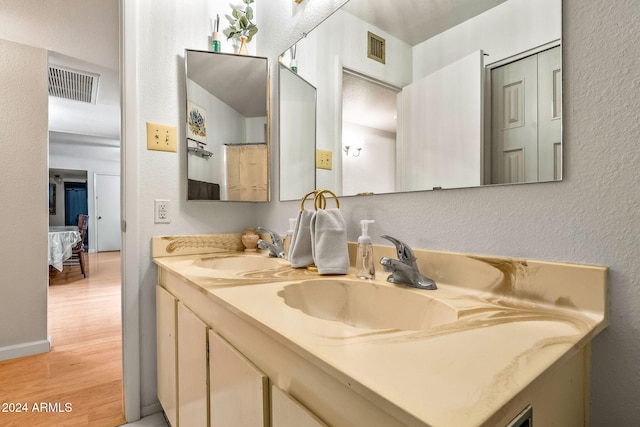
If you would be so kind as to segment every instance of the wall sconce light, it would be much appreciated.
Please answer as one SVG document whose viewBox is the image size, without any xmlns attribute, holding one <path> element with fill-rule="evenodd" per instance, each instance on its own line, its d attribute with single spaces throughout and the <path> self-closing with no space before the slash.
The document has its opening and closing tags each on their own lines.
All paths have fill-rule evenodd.
<svg viewBox="0 0 640 427">
<path fill-rule="evenodd" d="M 356 139 L 349 143 L 343 147 L 343 151 L 345 152 L 348 157 L 350 151 L 353 157 L 359 157 L 364 144 L 364 141 L 360 139 Z"/>
</svg>

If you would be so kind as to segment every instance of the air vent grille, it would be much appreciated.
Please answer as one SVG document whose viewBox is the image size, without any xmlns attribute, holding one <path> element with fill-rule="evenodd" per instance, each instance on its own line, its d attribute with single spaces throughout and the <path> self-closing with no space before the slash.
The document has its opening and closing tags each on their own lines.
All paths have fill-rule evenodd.
<svg viewBox="0 0 640 427">
<path fill-rule="evenodd" d="M 382 38 L 368 31 L 368 51 L 367 56 L 372 59 L 385 64 L 385 39 Z"/>
<path fill-rule="evenodd" d="M 95 104 L 99 76 L 95 74 L 67 69 L 55 66 L 49 66 L 48 78 L 49 94 L 51 96 L 72 100 Z"/>
</svg>

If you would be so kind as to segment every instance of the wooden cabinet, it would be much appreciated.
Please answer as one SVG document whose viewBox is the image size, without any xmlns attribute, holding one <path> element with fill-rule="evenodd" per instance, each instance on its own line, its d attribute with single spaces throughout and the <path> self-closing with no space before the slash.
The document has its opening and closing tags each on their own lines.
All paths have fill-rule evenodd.
<svg viewBox="0 0 640 427">
<path fill-rule="evenodd" d="M 276 386 L 272 384 L 271 389 L 271 401 L 272 423 L 272 427 L 329 427 L 319 419 L 299 402 Z"/>
<path fill-rule="evenodd" d="M 158 398 L 172 427 L 228 426 L 241 427 L 271 426 L 270 414 L 269 381 L 267 376 L 222 337 L 214 332 L 188 307 L 159 285 L 156 292 L 157 354 Z"/>
<path fill-rule="evenodd" d="M 171 294 L 161 287 L 156 287 L 156 317 L 157 339 L 157 368 L 158 398 L 172 427 L 177 427 L 177 338 L 176 334 L 177 314 L 177 301 Z"/>
<path fill-rule="evenodd" d="M 178 379 L 178 426 L 173 427 L 195 427 L 208 425 L 208 395 L 207 372 L 207 325 L 184 305 L 178 301 L 177 331 L 178 337 L 177 341 Z"/>
<path fill-rule="evenodd" d="M 210 367 L 210 414 L 211 426 L 257 427 L 261 426 L 268 427 L 270 423 L 268 377 L 255 366 L 224 339 L 213 331 L 209 331 Z"/>
</svg>

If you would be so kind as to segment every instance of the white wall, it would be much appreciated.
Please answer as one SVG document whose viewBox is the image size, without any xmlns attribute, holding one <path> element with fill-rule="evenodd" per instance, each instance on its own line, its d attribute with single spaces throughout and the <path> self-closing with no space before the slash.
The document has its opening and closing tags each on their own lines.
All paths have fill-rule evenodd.
<svg viewBox="0 0 640 427">
<path fill-rule="evenodd" d="M 256 210 L 246 203 L 187 201 L 187 160 L 185 150 L 172 153 L 146 150 L 146 121 L 176 126 L 180 145 L 184 144 L 186 135 L 184 53 L 185 48 L 207 50 L 210 31 L 210 17 L 220 14 L 222 30 L 227 26 L 223 16 L 230 11 L 227 0 L 198 0 L 186 2 L 166 0 L 140 0 L 135 2 L 123 2 L 124 22 L 124 119 L 123 146 L 125 158 L 123 180 L 126 191 L 124 213 L 128 231 L 125 235 L 123 266 L 125 278 L 124 301 L 125 327 L 129 327 L 124 340 L 129 351 L 125 355 L 125 383 L 131 400 L 126 408 L 128 419 L 135 419 L 136 415 L 156 412 L 160 409 L 156 394 L 155 286 L 157 279 L 157 270 L 151 259 L 150 242 L 152 236 L 182 234 L 226 232 L 241 232 L 246 227 L 257 225 Z M 153 199 L 167 199 L 171 201 L 170 224 L 153 224 Z M 253 41 L 249 46 L 249 51 L 255 50 L 256 46 Z M 223 39 L 223 49 L 229 45 Z M 138 402 L 139 408 L 132 407 Z"/>
<path fill-rule="evenodd" d="M 565 180 L 554 183 L 390 195 L 342 198 L 341 209 L 348 223 L 350 240 L 357 239 L 360 218 L 376 219 L 372 233 L 375 244 L 388 244 L 377 236 L 387 232 L 416 247 L 604 265 L 610 268 L 611 319 L 609 328 L 593 341 L 591 420 L 592 426 L 637 425 L 637 397 L 640 386 L 638 363 L 640 359 L 640 291 L 640 232 L 639 151 L 640 124 L 636 117 L 640 109 L 637 41 L 640 36 L 639 10 L 636 0 L 607 1 L 563 0 Z M 124 373 L 128 395 L 139 407 L 127 406 L 127 413 L 156 410 L 154 295 L 157 268 L 150 262 L 149 239 L 154 235 L 238 231 L 259 219 L 262 225 L 285 232 L 288 218 L 296 216 L 300 202 L 278 202 L 278 134 L 276 57 L 343 1 L 305 1 L 298 5 L 289 0 L 269 0 L 268 6 L 260 8 L 260 31 L 251 47 L 271 59 L 272 109 L 272 203 L 251 205 L 230 203 L 186 202 L 186 154 L 147 152 L 144 148 L 144 122 L 149 121 L 172 124 L 184 135 L 183 48 L 205 48 L 211 2 L 199 1 L 139 0 L 125 3 L 125 172 L 127 233 L 125 243 L 125 298 L 123 310 L 131 328 L 125 338 L 128 363 L 139 365 L 140 375 L 130 368 Z M 0 171 L 3 210 L 0 228 L 4 241 L 20 241 L 25 231 L 6 226 L 28 220 L 33 234 L 28 240 L 31 255 L 47 250 L 33 243 L 47 231 L 46 115 L 24 96 L 24 76 L 33 71 L 45 76 L 47 52 L 31 49 L 0 42 L 3 55 L 8 44 L 15 54 L 0 56 L 3 89 L 7 82 L 13 102 L 0 101 Z M 46 335 L 46 321 L 39 313 L 46 313 L 46 269 L 19 269 L 18 251 L 3 244 L 0 254 L 4 268 L 0 286 L 1 337 L 4 341 L 18 331 L 19 339 L 38 340 Z M 172 223 L 166 226 L 152 224 L 153 198 L 167 198 L 173 200 Z M 21 117 L 28 117 L 33 144 L 18 144 L 15 124 Z M 42 199 L 26 200 L 22 194 L 42 191 Z M 46 82 L 37 92 L 46 106 Z M 38 115 L 43 126 L 34 127 L 33 113 Z M 38 7 L 30 2 L 21 2 L 26 9 Z M 6 300 L 20 312 L 5 309 Z M 220 11 L 228 8 L 226 2 L 220 1 Z"/>
<path fill-rule="evenodd" d="M 561 0 L 509 0 L 481 14 L 473 19 L 464 22 L 414 47 L 413 52 L 413 69 L 414 81 L 435 71 L 477 50 L 483 50 L 487 56 L 484 62 L 490 64 L 561 38 L 561 4 Z"/>
<path fill-rule="evenodd" d="M 340 206 L 349 228 L 349 240 L 355 240 L 359 233 L 358 220 L 369 217 L 377 221 L 371 232 L 375 243 L 389 245 L 378 235 L 386 233 L 397 237 L 416 247 L 602 265 L 610 267 L 611 325 L 593 343 L 590 417 L 592 426 L 636 425 L 639 419 L 637 397 L 640 392 L 640 315 L 640 192 L 637 187 L 640 180 L 640 122 L 637 115 L 640 109 L 637 42 L 640 38 L 640 9 L 636 0 L 604 1 L 563 0 L 564 102 L 564 130 L 565 178 L 562 182 L 361 197 L 343 197 Z M 261 12 L 266 21 L 262 35 L 258 40 L 261 54 L 272 58 L 292 44 L 300 33 L 313 27 L 318 21 L 319 2 L 307 1 L 300 13 L 289 0 L 278 0 Z M 258 208 L 264 226 L 285 231 L 288 217 L 298 212 L 299 202 L 275 202 Z M 272 122 L 272 137 L 278 134 L 278 120 Z M 276 195 L 279 182 L 276 177 L 271 191 Z M 275 99 L 278 90 L 271 90 Z"/>
<path fill-rule="evenodd" d="M 48 226 L 47 107 L 47 51 L 0 39 L 0 145 L 0 197 L 3 201 L 0 213 L 0 336 L 0 360 L 47 351 L 50 347 L 47 338 L 47 314 L 48 270 L 45 260 L 48 254 L 47 234 Z"/>
<path fill-rule="evenodd" d="M 398 98 L 400 106 L 398 110 L 398 188 L 407 191 L 431 189 L 435 187 L 448 188 L 475 187 L 480 185 L 482 157 L 482 127 L 483 117 L 481 109 L 483 103 L 482 92 L 483 82 L 482 51 L 476 51 L 427 75 L 404 87 Z"/>
<path fill-rule="evenodd" d="M 349 141 L 349 135 L 356 135 L 360 139 L 366 141 L 357 157 L 353 157 L 353 149 L 347 155 L 343 150 L 336 153 L 342 157 L 342 183 L 341 194 L 355 194 L 372 192 L 376 194 L 394 192 L 396 183 L 396 134 L 343 121 L 343 134 Z"/>
<path fill-rule="evenodd" d="M 242 143 L 246 141 L 246 118 L 193 81 L 188 78 L 187 86 L 190 97 L 190 101 L 203 108 L 207 113 L 207 126 L 210 131 L 207 136 L 205 149 L 213 153 L 213 157 L 205 158 L 192 154 L 188 154 L 188 178 L 196 180 L 220 184 L 222 193 L 226 191 L 224 187 L 226 167 L 224 160 L 225 151 L 224 145 L 230 143 Z M 189 142 L 189 146 L 196 146 L 195 142 Z"/>
<path fill-rule="evenodd" d="M 89 143 L 83 144 L 76 141 L 66 141 L 59 140 L 49 144 L 49 168 L 83 170 L 87 170 L 87 191 L 89 222 L 88 226 L 89 240 L 89 252 L 95 252 L 97 243 L 97 229 L 95 209 L 95 173 L 102 174 L 120 175 L 120 148 L 116 145 L 98 145 Z M 64 185 L 57 185 L 57 199 L 64 207 Z M 64 134 L 56 138 L 64 138 Z M 64 226 L 64 216 L 61 223 Z"/>
<path fill-rule="evenodd" d="M 334 190 L 339 193 L 343 185 L 342 180 L 342 128 L 335 112 L 341 111 L 342 97 L 342 79 L 343 67 L 363 73 L 368 76 L 399 87 L 403 87 L 411 82 L 412 64 L 412 47 L 385 32 L 377 29 L 350 14 L 341 11 L 334 14 L 319 28 L 311 33 L 297 44 L 298 74 L 317 88 L 317 113 L 316 148 L 333 151 L 333 170 L 316 169 L 316 184 L 318 188 Z M 371 31 L 386 39 L 386 65 L 373 60 L 367 57 L 367 31 Z"/>
</svg>

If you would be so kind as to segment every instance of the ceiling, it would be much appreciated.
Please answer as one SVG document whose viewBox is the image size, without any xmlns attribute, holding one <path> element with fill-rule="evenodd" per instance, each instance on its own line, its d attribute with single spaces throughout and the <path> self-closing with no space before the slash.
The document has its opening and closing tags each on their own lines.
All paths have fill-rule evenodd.
<svg viewBox="0 0 640 427">
<path fill-rule="evenodd" d="M 34 28 L 42 28 L 41 32 L 34 32 L 29 36 L 42 39 L 34 42 L 50 48 L 50 63 L 100 75 L 96 104 L 92 104 L 50 97 L 49 114 L 50 142 L 81 143 L 119 145 L 120 123 L 120 110 L 118 68 L 118 0 L 69 0 L 70 5 L 63 10 L 47 1 L 38 7 L 29 6 L 30 2 L 16 2 L 0 16 L 0 23 L 8 34 L 24 32 L 24 25 Z M 351 0 L 344 6 L 344 10 L 399 38 L 409 44 L 414 45 L 501 3 L 506 0 L 393 0 Z M 405 16 L 423 16 L 421 20 L 407 20 Z M 237 91 L 241 89 L 237 86 L 228 88 Z M 57 34 L 55 38 L 47 37 L 53 33 Z M 239 111 L 245 108 L 237 105 Z"/>
<path fill-rule="evenodd" d="M 475 16 L 502 3 L 507 0 L 392 0 L 351 0 L 343 6 L 343 10 L 413 46 L 426 40 Z M 415 17 L 420 17 L 420 19 L 409 19 Z"/>
<path fill-rule="evenodd" d="M 392 35 L 411 46 L 414 46 L 475 16 L 504 2 L 505 0 L 351 0 L 343 6 L 342 10 Z M 345 74 L 343 82 L 343 119 L 348 122 L 388 132 L 396 133 L 396 92 L 372 81 L 360 78 L 354 75 Z"/>
<path fill-rule="evenodd" d="M 41 47 L 49 51 L 49 63 L 67 68 L 99 75 L 97 96 L 95 104 L 49 97 L 49 117 L 50 143 L 64 142 L 74 144 L 100 144 L 119 145 L 120 135 L 119 42 L 119 0 L 72 0 L 39 2 L 11 0 L 1 2 L 0 13 L 0 36 L 4 39 L 27 45 Z"/>
<path fill-rule="evenodd" d="M 77 71 L 98 74 L 97 82 L 98 88 L 96 95 L 95 103 L 90 103 L 49 96 L 49 121 L 50 143 L 64 142 L 69 143 L 80 143 L 89 142 L 95 144 L 113 145 L 115 140 L 119 146 L 120 122 L 120 104 L 118 71 L 75 58 L 50 51 L 49 58 L 49 64 Z"/>
<path fill-rule="evenodd" d="M 245 117 L 261 117 L 266 116 L 268 83 L 267 77 L 268 73 L 267 61 L 262 58 L 190 50 L 187 53 L 187 72 L 188 78 Z"/>
</svg>

